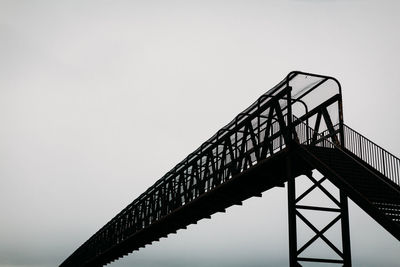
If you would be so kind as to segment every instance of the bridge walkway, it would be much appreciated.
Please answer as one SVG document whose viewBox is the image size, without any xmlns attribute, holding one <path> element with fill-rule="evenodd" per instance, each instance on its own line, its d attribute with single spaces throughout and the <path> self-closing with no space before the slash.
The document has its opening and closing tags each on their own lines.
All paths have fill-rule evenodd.
<svg viewBox="0 0 400 267">
<path fill-rule="evenodd" d="M 298 256 L 305 248 L 297 249 L 295 222 L 296 218 L 289 205 L 289 227 L 291 266 L 299 266 L 299 260 L 338 263 L 351 267 L 349 244 L 347 205 L 346 197 L 350 198 L 400 241 L 400 160 L 396 157 L 344 124 L 343 120 L 341 87 L 337 80 L 331 77 L 301 72 L 292 72 L 282 81 L 262 96 L 252 105 L 203 144 L 113 218 L 82 245 L 60 265 L 61 267 L 102 266 L 169 235 L 217 212 L 223 212 L 232 205 L 241 205 L 242 201 L 277 186 L 281 187 L 288 183 L 288 193 L 295 178 L 304 175 L 311 177 L 313 170 L 317 170 L 339 188 L 341 196 L 338 220 L 342 220 L 343 252 L 332 246 L 341 259 L 309 259 Z M 316 238 L 323 237 L 323 233 L 316 231 Z"/>
</svg>

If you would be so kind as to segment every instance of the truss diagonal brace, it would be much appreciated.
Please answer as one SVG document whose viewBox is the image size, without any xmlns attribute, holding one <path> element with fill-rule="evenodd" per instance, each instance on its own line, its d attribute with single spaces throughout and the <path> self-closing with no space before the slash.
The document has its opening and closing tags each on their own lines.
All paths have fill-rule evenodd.
<svg viewBox="0 0 400 267">
<path fill-rule="evenodd" d="M 306 175 L 313 184 L 310 187 L 297 197 L 296 196 L 296 182 L 294 177 L 289 176 L 288 183 L 288 203 L 289 247 L 290 267 L 296 267 L 301 266 L 300 262 L 342 263 L 346 267 L 351 267 L 350 240 L 349 234 L 348 207 L 347 198 L 342 191 L 339 191 L 339 198 L 336 198 L 323 184 L 328 178 L 324 177 L 319 180 L 315 179 L 312 175 Z M 337 255 L 338 259 L 330 259 L 322 257 L 311 258 L 301 256 L 314 242 L 319 239 L 323 240 L 333 252 Z M 322 214 L 325 213 L 337 213 L 337 215 L 324 227 L 320 230 L 313 224 L 312 220 L 307 219 L 299 210 L 313 210 Z M 302 205 L 298 203 L 312 192 L 315 188 L 319 188 L 324 195 L 330 199 L 338 207 L 321 207 L 318 203 L 319 199 L 315 200 L 316 205 Z M 297 217 L 315 233 L 315 235 L 301 246 L 302 247 L 298 248 L 297 235 Z M 327 237 L 325 233 L 334 226 L 337 222 L 341 222 L 341 234 L 342 246 L 340 247 L 335 246 Z M 290 158 L 287 165 L 288 169 L 288 175 L 291 174 Z"/>
</svg>

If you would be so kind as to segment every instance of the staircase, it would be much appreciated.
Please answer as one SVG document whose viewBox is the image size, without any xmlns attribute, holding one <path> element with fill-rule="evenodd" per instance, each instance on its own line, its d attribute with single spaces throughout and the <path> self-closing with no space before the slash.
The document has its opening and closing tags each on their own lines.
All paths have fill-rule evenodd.
<svg viewBox="0 0 400 267">
<path fill-rule="evenodd" d="M 348 140 L 344 147 L 340 147 L 327 140 L 314 145 L 303 145 L 299 146 L 298 153 L 307 160 L 309 164 L 314 166 L 320 171 L 329 177 L 334 184 L 346 192 L 349 197 L 396 238 L 400 241 L 400 187 L 398 183 L 398 167 L 399 159 L 347 126 L 345 126 L 345 135 L 351 135 L 352 143 Z M 361 143 L 369 143 L 369 147 L 363 151 L 373 151 L 366 157 L 367 161 L 360 157 L 361 151 L 354 149 L 354 143 Z M 381 170 L 386 173 L 392 175 L 384 175 Z"/>
</svg>

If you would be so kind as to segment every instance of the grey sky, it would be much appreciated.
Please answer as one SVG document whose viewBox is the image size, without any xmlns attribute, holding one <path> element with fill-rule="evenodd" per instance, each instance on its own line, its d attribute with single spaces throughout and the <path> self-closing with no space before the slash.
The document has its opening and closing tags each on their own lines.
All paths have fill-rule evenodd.
<svg viewBox="0 0 400 267">
<path fill-rule="evenodd" d="M 55 266 L 61 262 L 100 227 L 166 172 L 292 70 L 300 70 L 325 74 L 337 77 L 343 86 L 345 122 L 396 155 L 400 155 L 399 105 L 399 88 L 400 6 L 397 1 L 118 1 L 0 1 L 0 266 Z M 224 214 L 218 214 L 158 243 L 115 263 L 110 266 L 212 266 L 212 262 L 218 266 L 287 266 L 286 190 L 282 188 L 266 192 L 262 199 L 250 199 L 241 207 L 232 207 Z M 352 203 L 350 213 L 353 261 L 355 266 L 395 266 L 399 260 L 400 244 Z"/>
</svg>

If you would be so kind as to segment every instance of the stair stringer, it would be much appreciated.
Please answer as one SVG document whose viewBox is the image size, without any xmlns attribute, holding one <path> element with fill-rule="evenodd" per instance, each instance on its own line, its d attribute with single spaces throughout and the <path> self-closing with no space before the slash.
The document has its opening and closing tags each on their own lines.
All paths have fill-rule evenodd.
<svg viewBox="0 0 400 267">
<path fill-rule="evenodd" d="M 370 216 L 392 235 L 400 241 L 400 227 L 386 216 L 386 215 L 373 205 L 373 204 L 367 197 L 362 194 L 348 182 L 346 181 L 346 177 L 343 177 L 332 168 L 317 157 L 303 146 L 299 145 L 295 145 L 296 147 L 296 153 L 302 158 L 309 164 L 320 172 L 324 175 L 337 187 L 341 190 L 355 203 Z M 381 179 L 378 176 L 377 179 Z M 374 174 L 371 172 L 372 176 Z"/>
</svg>

